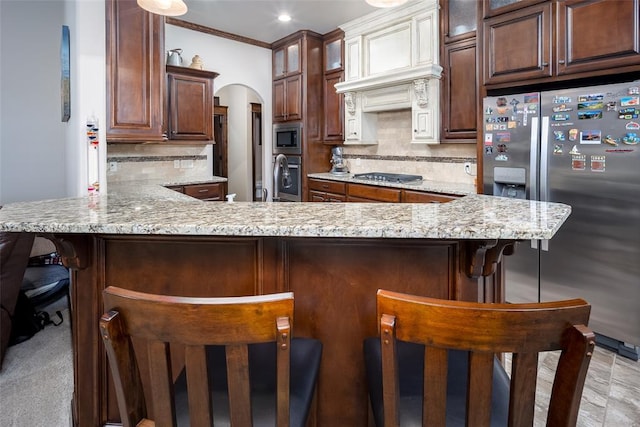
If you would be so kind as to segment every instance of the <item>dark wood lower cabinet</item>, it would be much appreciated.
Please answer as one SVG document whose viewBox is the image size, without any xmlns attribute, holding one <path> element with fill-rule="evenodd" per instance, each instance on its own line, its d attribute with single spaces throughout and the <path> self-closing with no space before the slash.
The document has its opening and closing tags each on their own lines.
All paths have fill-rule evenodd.
<svg viewBox="0 0 640 427">
<path fill-rule="evenodd" d="M 309 425 L 364 427 L 370 425 L 367 391 L 362 354 L 362 340 L 377 333 L 375 318 L 375 293 L 380 288 L 448 299 L 475 300 L 486 293 L 478 285 L 482 264 L 493 258 L 484 255 L 496 242 L 418 239 L 297 238 L 283 237 L 243 237 L 120 235 L 86 235 L 70 234 L 53 237 L 59 252 L 72 272 L 72 299 L 74 370 L 73 422 L 75 426 L 90 427 L 119 422 L 116 400 L 105 354 L 99 334 L 98 320 L 103 311 L 102 290 L 109 285 L 166 295 L 207 296 L 253 295 L 293 290 L 295 297 L 294 335 L 319 338 L 324 345 L 317 397 Z M 174 374 L 181 370 L 181 354 L 174 354 Z"/>
</svg>

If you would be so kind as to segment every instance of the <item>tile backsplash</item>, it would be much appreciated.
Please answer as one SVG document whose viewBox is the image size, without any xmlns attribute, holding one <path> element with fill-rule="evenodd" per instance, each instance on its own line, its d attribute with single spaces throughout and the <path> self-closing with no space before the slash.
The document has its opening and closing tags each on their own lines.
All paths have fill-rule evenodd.
<svg viewBox="0 0 640 427">
<path fill-rule="evenodd" d="M 117 182 L 133 180 L 165 180 L 165 182 L 206 180 L 212 176 L 212 145 L 187 146 L 183 145 L 178 146 L 151 144 L 147 145 L 139 144 L 109 144 L 107 150 L 107 182 Z"/>
<path fill-rule="evenodd" d="M 476 169 L 476 144 L 440 144 L 436 145 L 418 144 L 412 144 L 411 110 L 401 110 L 378 113 L 378 144 L 365 146 L 345 145 L 343 150 L 351 173 L 380 172 L 416 174 L 422 175 L 424 179 L 461 183 L 474 184 Z M 471 175 L 466 173 L 464 166 L 466 162 L 471 163 Z"/>
</svg>

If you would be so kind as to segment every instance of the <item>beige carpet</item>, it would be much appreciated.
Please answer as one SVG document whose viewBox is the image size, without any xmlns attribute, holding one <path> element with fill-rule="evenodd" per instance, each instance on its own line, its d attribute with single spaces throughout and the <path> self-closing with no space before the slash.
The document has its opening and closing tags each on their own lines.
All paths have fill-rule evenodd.
<svg viewBox="0 0 640 427">
<path fill-rule="evenodd" d="M 0 374 L 0 427 L 29 427 L 48 426 L 63 427 L 71 425 L 70 407 L 73 388 L 73 372 L 69 315 L 66 309 L 63 313 L 64 321 L 60 326 L 49 325 L 36 334 L 29 340 L 9 348 L 6 354 Z"/>
</svg>

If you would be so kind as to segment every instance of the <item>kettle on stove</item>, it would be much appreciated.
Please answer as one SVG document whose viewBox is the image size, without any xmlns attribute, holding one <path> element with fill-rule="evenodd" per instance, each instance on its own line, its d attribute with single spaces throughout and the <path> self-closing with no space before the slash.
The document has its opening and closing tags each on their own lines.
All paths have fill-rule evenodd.
<svg viewBox="0 0 640 427">
<path fill-rule="evenodd" d="M 181 66 L 183 61 L 181 56 L 182 50 L 183 49 L 177 48 L 168 51 L 166 64 L 168 65 L 177 66 Z"/>
</svg>

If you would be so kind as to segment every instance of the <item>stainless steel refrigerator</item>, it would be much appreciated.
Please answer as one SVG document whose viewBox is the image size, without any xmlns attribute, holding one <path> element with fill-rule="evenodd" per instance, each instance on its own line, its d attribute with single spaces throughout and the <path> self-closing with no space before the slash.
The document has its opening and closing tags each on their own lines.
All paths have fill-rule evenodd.
<svg viewBox="0 0 640 427">
<path fill-rule="evenodd" d="M 484 99 L 483 166 L 484 194 L 565 203 L 572 207 L 571 215 L 552 240 L 519 242 L 514 255 L 504 257 L 506 298 L 508 302 L 543 301 L 580 297 L 592 304 L 590 326 L 598 335 L 599 343 L 637 360 L 640 340 L 640 81 L 628 83 L 554 91 L 488 97 Z"/>
</svg>

